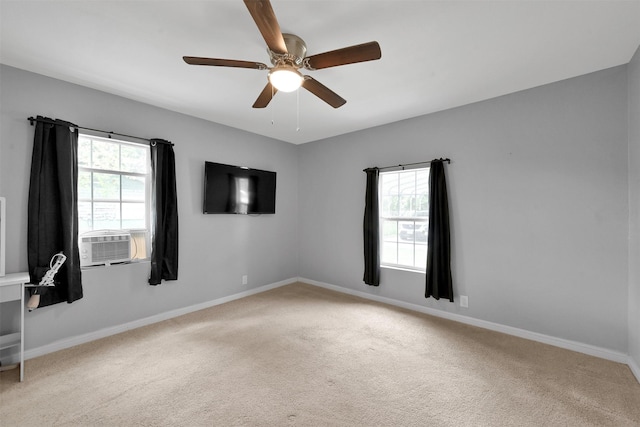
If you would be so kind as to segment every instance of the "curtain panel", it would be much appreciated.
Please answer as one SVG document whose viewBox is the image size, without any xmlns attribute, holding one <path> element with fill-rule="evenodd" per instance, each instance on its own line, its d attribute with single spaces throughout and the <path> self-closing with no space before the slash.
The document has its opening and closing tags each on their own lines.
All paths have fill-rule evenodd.
<svg viewBox="0 0 640 427">
<path fill-rule="evenodd" d="M 451 259 L 450 240 L 450 229 L 448 199 L 444 165 L 444 160 L 432 160 L 430 168 L 429 215 L 428 243 L 425 298 L 433 297 L 437 300 L 445 298 L 453 302 L 454 298 L 450 263 Z"/>
<path fill-rule="evenodd" d="M 149 285 L 159 285 L 162 280 L 177 280 L 178 276 L 178 219 L 175 162 L 175 155 L 172 145 L 167 141 L 155 139 L 151 141 L 152 221 L 153 235 L 151 247 L 151 267 Z"/>
<path fill-rule="evenodd" d="M 364 170 L 366 174 L 366 184 L 365 205 L 363 226 L 364 242 L 364 275 L 363 279 L 366 284 L 373 286 L 379 286 L 380 280 L 380 259 L 379 236 L 380 231 L 379 222 L 379 207 L 378 192 L 379 168 L 369 168 Z"/>
<path fill-rule="evenodd" d="M 55 287 L 30 288 L 31 294 L 38 293 L 40 297 L 39 306 L 46 306 L 64 302 L 71 303 L 83 297 L 78 242 L 77 183 L 78 176 L 77 159 L 78 130 L 74 124 L 60 120 L 55 120 L 38 116 L 35 127 L 28 200 L 28 234 L 27 238 L 28 264 L 31 283 L 38 284 L 48 269 L 52 256 L 62 251 L 67 260 L 60 268 L 54 279 Z"/>
</svg>

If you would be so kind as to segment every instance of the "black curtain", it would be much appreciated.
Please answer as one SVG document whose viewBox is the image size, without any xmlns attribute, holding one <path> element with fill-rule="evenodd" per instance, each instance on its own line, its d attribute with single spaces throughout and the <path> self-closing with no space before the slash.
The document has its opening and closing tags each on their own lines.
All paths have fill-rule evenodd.
<svg viewBox="0 0 640 427">
<path fill-rule="evenodd" d="M 430 171 L 428 247 L 426 277 L 426 298 L 433 297 L 438 300 L 445 297 L 453 303 L 454 299 L 450 263 L 451 259 L 450 248 L 450 229 L 448 200 L 444 166 L 444 160 L 433 160 L 431 164 Z"/>
<path fill-rule="evenodd" d="M 41 307 L 63 302 L 71 303 L 83 297 L 78 245 L 77 182 L 78 173 L 77 164 L 77 151 L 78 131 L 74 124 L 60 120 L 55 120 L 37 116 L 32 157 L 28 203 L 28 265 L 31 283 L 38 284 L 48 270 L 52 256 L 62 251 L 67 259 L 54 278 L 55 286 L 30 290 L 41 295 L 39 305 Z"/>
<path fill-rule="evenodd" d="M 178 276 L 178 219 L 174 149 L 169 142 L 155 138 L 151 143 L 152 193 L 152 224 L 153 230 L 151 258 L 151 269 L 149 281 L 150 285 L 158 285 L 163 280 L 177 280 Z"/>
<path fill-rule="evenodd" d="M 369 168 L 364 170 L 366 174 L 366 185 L 365 206 L 363 226 L 364 242 L 364 282 L 369 285 L 378 286 L 380 281 L 380 271 L 379 226 L 379 209 L 378 192 L 379 168 Z"/>
</svg>

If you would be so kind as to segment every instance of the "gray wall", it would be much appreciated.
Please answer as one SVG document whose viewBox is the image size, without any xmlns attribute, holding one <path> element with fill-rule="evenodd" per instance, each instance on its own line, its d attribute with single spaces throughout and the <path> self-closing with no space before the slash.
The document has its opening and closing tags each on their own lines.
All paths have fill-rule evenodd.
<svg viewBox="0 0 640 427">
<path fill-rule="evenodd" d="M 629 316 L 628 320 L 629 328 L 629 354 L 635 364 L 636 374 L 640 378 L 640 47 L 628 66 L 629 104 L 629 194 L 630 206 L 629 213 L 630 217 L 629 262 Z"/>
<path fill-rule="evenodd" d="M 299 269 L 301 277 L 411 303 L 621 352 L 627 353 L 628 292 L 627 77 L 625 65 L 471 105 L 301 146 L 299 152 Z M 424 298 L 424 275 L 384 268 L 379 289 L 363 285 L 362 225 L 365 177 L 362 168 L 431 160 L 440 157 L 451 157 L 447 172 L 452 220 L 453 269 L 455 293 L 469 296 L 469 309 L 462 309 L 455 303 Z"/>
<path fill-rule="evenodd" d="M 147 284 L 149 263 L 96 268 L 83 271 L 84 298 L 74 303 L 42 308 L 26 315 L 26 349 L 32 349 L 63 339 L 96 331 L 184 307 L 205 302 L 297 276 L 297 153 L 295 146 L 86 88 L 1 65 L 0 72 L 1 109 L 0 158 L 0 194 L 7 198 L 8 235 L 7 272 L 27 271 L 27 201 L 34 128 L 30 126 L 27 117 L 41 115 L 65 119 L 83 126 L 145 137 L 164 138 L 175 142 L 180 236 L 179 257 L 180 263 L 179 280 L 152 287 Z M 203 173 L 205 160 L 241 165 L 277 171 L 277 214 L 260 216 L 202 215 Z M 249 284 L 242 287 L 240 277 L 248 274 Z"/>
<path fill-rule="evenodd" d="M 170 139 L 176 143 L 180 223 L 180 280 L 153 287 L 147 285 L 148 263 L 94 269 L 83 272 L 85 298 L 70 305 L 60 304 L 27 314 L 27 349 L 118 325 L 297 276 L 625 353 L 639 360 L 638 302 L 640 270 L 633 261 L 639 254 L 640 141 L 638 126 L 638 53 L 627 74 L 626 65 L 443 112 L 300 146 L 291 145 L 5 66 L 0 66 L 0 194 L 8 199 L 9 238 L 7 271 L 26 271 L 26 210 L 33 131 L 25 117 L 41 114 L 73 121 L 84 126 L 114 130 L 129 134 Z M 384 268 L 380 288 L 367 287 L 362 281 L 362 220 L 365 167 L 429 160 L 436 157 L 452 157 L 447 169 L 452 215 L 453 261 L 456 296 L 468 294 L 470 308 L 424 298 L 424 275 Z M 245 165 L 278 171 L 278 214 L 258 217 L 201 215 L 203 160 Z M 249 274 L 249 286 L 239 285 L 242 274 Z M 629 189 L 632 194 L 632 218 L 629 222 Z M 627 242 L 629 225 L 633 230 L 630 251 Z"/>
</svg>

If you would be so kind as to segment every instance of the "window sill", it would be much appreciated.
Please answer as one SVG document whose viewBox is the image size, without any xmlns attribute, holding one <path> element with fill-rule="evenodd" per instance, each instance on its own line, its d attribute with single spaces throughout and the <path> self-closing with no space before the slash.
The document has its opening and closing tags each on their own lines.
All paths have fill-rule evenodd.
<svg viewBox="0 0 640 427">
<path fill-rule="evenodd" d="M 83 266 L 81 267 L 81 271 L 85 271 L 92 270 L 100 268 L 114 267 L 127 265 L 147 263 L 150 263 L 150 259 L 142 259 L 138 260 L 133 260 L 126 262 L 115 263 L 109 264 L 104 264 L 87 266 Z"/>
<path fill-rule="evenodd" d="M 414 268 L 406 267 L 394 266 L 384 265 L 379 266 L 383 269 L 402 271 L 415 273 L 424 274 L 426 273 L 426 270 Z"/>
</svg>

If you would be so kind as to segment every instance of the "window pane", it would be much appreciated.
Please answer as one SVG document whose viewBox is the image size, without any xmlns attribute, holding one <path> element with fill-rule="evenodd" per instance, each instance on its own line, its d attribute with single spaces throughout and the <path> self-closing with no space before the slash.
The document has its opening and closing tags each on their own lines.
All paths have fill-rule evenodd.
<svg viewBox="0 0 640 427">
<path fill-rule="evenodd" d="M 397 240 L 398 230 L 397 225 L 397 221 L 389 220 L 382 220 L 383 240 L 386 241 L 391 241 L 396 242 Z"/>
<path fill-rule="evenodd" d="M 414 234 L 414 238 L 416 243 L 422 243 L 426 244 L 427 240 L 429 223 L 426 221 L 416 221 L 415 226 Z"/>
<path fill-rule="evenodd" d="M 120 164 L 120 145 L 116 143 L 99 140 L 93 140 L 92 157 L 92 167 L 95 168 L 100 169 L 119 170 Z"/>
<path fill-rule="evenodd" d="M 420 170 L 416 172 L 416 216 L 421 217 L 428 217 L 428 205 L 429 183 L 429 169 L 425 170 Z"/>
<path fill-rule="evenodd" d="M 391 216 L 391 210 L 392 198 L 389 196 L 385 196 L 387 195 L 380 194 L 379 205 L 380 212 L 378 213 L 382 216 Z"/>
<path fill-rule="evenodd" d="M 122 203 L 122 229 L 142 229 L 146 228 L 146 219 L 145 203 Z"/>
<path fill-rule="evenodd" d="M 410 243 L 398 243 L 398 264 L 403 265 L 410 266 L 414 266 L 414 245 Z"/>
<path fill-rule="evenodd" d="M 426 194 L 421 194 L 417 195 L 416 200 L 416 209 L 415 216 L 417 217 L 428 218 L 429 212 L 428 197 L 428 193 Z"/>
<path fill-rule="evenodd" d="M 103 173 L 93 173 L 93 198 L 99 200 L 120 200 L 120 175 Z"/>
<path fill-rule="evenodd" d="M 92 213 L 91 202 L 78 202 L 78 212 L 79 220 L 78 224 L 79 234 L 93 229 L 92 222 Z"/>
<path fill-rule="evenodd" d="M 397 264 L 397 243 L 393 242 L 383 242 L 381 249 L 381 263 L 386 264 Z"/>
<path fill-rule="evenodd" d="M 91 200 L 91 172 L 79 171 L 78 176 L 78 199 L 86 199 Z"/>
<path fill-rule="evenodd" d="M 381 183 L 379 184 L 381 188 L 381 199 L 382 205 L 381 214 L 384 216 L 389 216 L 391 217 L 398 216 L 398 179 L 397 174 L 393 173 L 394 174 L 381 174 Z"/>
<path fill-rule="evenodd" d="M 145 178 L 136 176 L 130 176 L 122 175 L 122 201 L 145 201 L 146 192 L 145 189 Z"/>
<path fill-rule="evenodd" d="M 399 194 L 415 194 L 415 171 L 404 171 L 399 173 Z"/>
<path fill-rule="evenodd" d="M 397 187 L 398 179 L 396 173 L 382 173 L 380 176 L 380 185 L 384 194 L 394 194 L 398 192 Z"/>
<path fill-rule="evenodd" d="M 400 206 L 399 217 L 415 217 L 415 196 L 412 194 L 408 195 L 401 195 L 399 199 Z"/>
<path fill-rule="evenodd" d="M 426 241 L 421 243 L 416 241 L 415 250 L 415 266 L 417 267 L 426 269 L 427 251 L 428 246 L 427 246 Z"/>
<path fill-rule="evenodd" d="M 78 167 L 91 167 L 91 140 L 83 137 L 79 137 L 78 142 Z"/>
<path fill-rule="evenodd" d="M 147 161 L 149 157 L 149 148 L 142 146 L 135 146 L 123 144 L 121 147 L 121 170 L 125 172 L 147 173 Z"/>
<path fill-rule="evenodd" d="M 94 222 L 93 226 L 94 230 L 105 229 L 110 229 L 114 230 L 121 229 L 120 218 L 120 204 L 118 203 L 95 202 L 93 206 L 93 216 Z"/>
<path fill-rule="evenodd" d="M 398 232 L 397 221 L 391 220 L 382 220 L 382 240 L 383 242 L 381 246 L 381 263 L 392 264 L 397 264 L 397 248 Z"/>
<path fill-rule="evenodd" d="M 415 222 L 411 221 L 401 221 L 398 226 L 399 230 L 399 236 L 402 241 L 409 242 L 414 242 L 415 227 Z"/>
<path fill-rule="evenodd" d="M 388 196 L 390 195 L 386 195 L 381 197 L 381 215 L 387 217 L 398 217 L 398 196 L 396 195 Z"/>
</svg>

